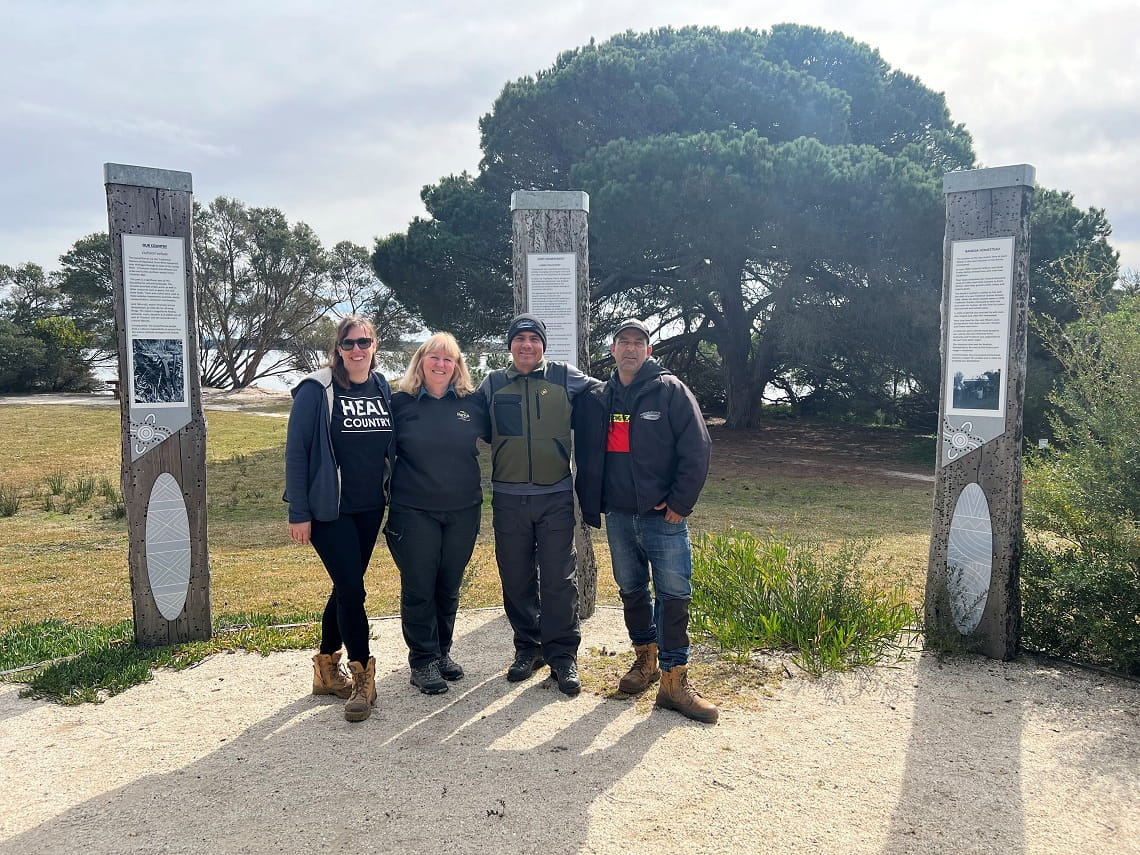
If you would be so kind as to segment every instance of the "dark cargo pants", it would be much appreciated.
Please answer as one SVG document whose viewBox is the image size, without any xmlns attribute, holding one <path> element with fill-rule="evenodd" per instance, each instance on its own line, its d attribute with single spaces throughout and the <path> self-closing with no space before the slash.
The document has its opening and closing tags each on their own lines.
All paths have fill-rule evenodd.
<svg viewBox="0 0 1140 855">
<path fill-rule="evenodd" d="M 549 494 L 522 496 L 495 492 L 492 501 L 497 563 L 503 590 L 504 607 L 513 629 L 516 652 L 540 650 L 546 662 L 576 660 L 580 639 L 577 580 L 576 575 L 575 525 L 572 490 Z"/>
</svg>

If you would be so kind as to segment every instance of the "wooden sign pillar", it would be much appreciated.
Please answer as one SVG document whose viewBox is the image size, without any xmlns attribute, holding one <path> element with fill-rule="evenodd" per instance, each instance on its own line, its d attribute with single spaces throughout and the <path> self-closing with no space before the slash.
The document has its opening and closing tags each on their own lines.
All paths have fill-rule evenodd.
<svg viewBox="0 0 1140 855">
<path fill-rule="evenodd" d="M 145 646 L 209 639 L 212 633 L 206 517 L 206 429 L 201 407 L 195 316 L 192 245 L 192 181 L 189 173 L 116 164 L 104 164 L 118 343 L 122 433 L 121 483 L 129 531 L 129 565 L 136 642 Z"/>
<path fill-rule="evenodd" d="M 979 652 L 1006 661 L 1017 655 L 1020 637 L 1019 577 L 1022 518 L 1022 411 L 1025 385 L 1029 287 L 1030 212 L 1036 170 L 1030 165 L 1019 165 L 946 174 L 946 222 L 942 316 L 942 392 L 939 418 L 940 432 L 925 607 L 926 636 L 932 645 Z"/>
<path fill-rule="evenodd" d="M 512 262 L 515 313 L 528 312 L 541 318 L 547 329 L 546 358 L 589 368 L 589 321 L 588 194 L 580 191 L 515 191 L 511 199 L 512 223 Z M 575 499 L 577 565 L 580 617 L 585 620 L 595 612 L 597 586 L 597 567 L 589 528 L 584 524 Z"/>
</svg>

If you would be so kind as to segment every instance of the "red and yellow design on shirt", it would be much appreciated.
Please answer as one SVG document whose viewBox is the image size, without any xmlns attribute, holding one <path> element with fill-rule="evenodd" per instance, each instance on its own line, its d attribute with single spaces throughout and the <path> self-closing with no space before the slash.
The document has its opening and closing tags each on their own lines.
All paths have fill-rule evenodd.
<svg viewBox="0 0 1140 855">
<path fill-rule="evenodd" d="M 610 419 L 607 435 L 607 441 L 606 452 L 630 453 L 629 441 L 629 434 L 630 418 L 629 414 L 612 413 Z"/>
</svg>

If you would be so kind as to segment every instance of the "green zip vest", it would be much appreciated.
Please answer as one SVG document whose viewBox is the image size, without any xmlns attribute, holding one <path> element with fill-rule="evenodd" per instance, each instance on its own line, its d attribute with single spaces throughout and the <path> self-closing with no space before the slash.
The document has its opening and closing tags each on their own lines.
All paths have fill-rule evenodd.
<svg viewBox="0 0 1140 855">
<path fill-rule="evenodd" d="M 548 487 L 570 476 L 571 422 L 571 405 L 566 388 L 566 367 L 558 363 L 545 363 L 528 374 L 520 374 L 512 367 L 492 375 L 492 391 L 490 412 L 492 433 L 492 480 L 507 483 L 528 483 Z"/>
</svg>

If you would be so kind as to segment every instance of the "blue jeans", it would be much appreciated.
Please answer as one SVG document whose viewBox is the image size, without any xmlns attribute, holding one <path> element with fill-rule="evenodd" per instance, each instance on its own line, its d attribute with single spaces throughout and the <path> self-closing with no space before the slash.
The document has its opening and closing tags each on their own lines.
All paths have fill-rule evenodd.
<svg viewBox="0 0 1140 855">
<path fill-rule="evenodd" d="M 687 632 L 692 570 L 690 542 L 686 520 L 676 524 L 668 523 L 662 515 L 637 515 L 611 512 L 606 514 L 606 530 L 614 576 L 622 598 L 626 625 L 631 640 L 636 646 L 657 642 L 660 668 L 667 670 L 677 665 L 687 665 L 689 656 L 689 638 Z"/>
</svg>

